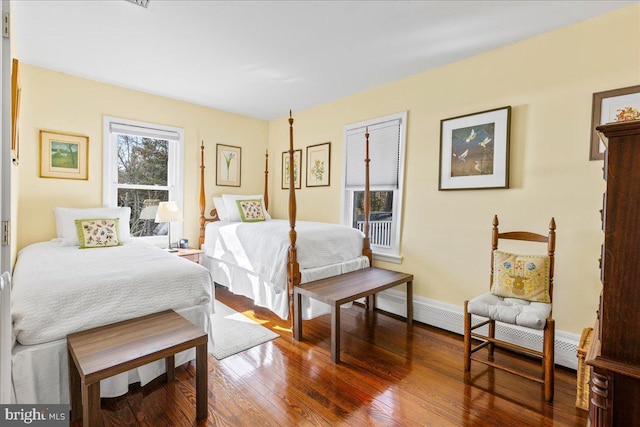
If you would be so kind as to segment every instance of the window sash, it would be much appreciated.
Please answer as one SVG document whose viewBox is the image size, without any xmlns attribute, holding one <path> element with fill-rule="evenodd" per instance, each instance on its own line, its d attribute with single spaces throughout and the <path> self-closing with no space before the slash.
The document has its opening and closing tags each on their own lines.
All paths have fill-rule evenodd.
<svg viewBox="0 0 640 427">
<path fill-rule="evenodd" d="M 103 144 L 104 148 L 103 173 L 103 206 L 117 206 L 118 194 L 118 189 L 131 189 L 168 191 L 168 200 L 175 201 L 182 210 L 183 208 L 183 187 L 184 173 L 183 168 L 184 146 L 184 131 L 180 128 L 152 124 L 105 116 L 103 120 Z M 167 174 L 167 185 L 149 185 L 125 183 L 118 183 L 118 141 L 117 134 L 125 134 L 169 141 L 169 156 Z M 174 242 L 182 237 L 183 222 L 171 225 L 171 241 Z M 167 239 L 166 235 L 159 237 L 138 237 L 156 244 L 166 246 Z"/>
<path fill-rule="evenodd" d="M 167 191 L 171 192 L 174 186 L 148 185 L 129 184 L 117 183 L 112 184 L 118 189 L 123 189 L 152 190 Z"/>
<path fill-rule="evenodd" d="M 117 188 L 148 189 L 165 189 L 169 191 L 169 199 L 177 201 L 178 195 L 176 194 L 177 182 L 181 173 L 177 169 L 178 163 L 177 159 L 180 144 L 176 141 L 169 141 L 169 158 L 167 168 L 167 185 L 147 185 L 131 183 L 122 183 L 118 182 L 118 143 L 117 139 L 118 133 L 109 133 L 110 159 L 110 163 L 105 165 L 105 171 L 110 177 L 108 182 L 105 183 L 110 187 L 109 195 L 109 199 L 105 201 L 105 205 L 110 206 L 117 206 Z M 179 206 L 182 210 L 182 198 L 180 195 Z M 163 138 L 154 138 L 158 140 Z M 152 138 L 150 135 L 146 137 Z"/>
</svg>

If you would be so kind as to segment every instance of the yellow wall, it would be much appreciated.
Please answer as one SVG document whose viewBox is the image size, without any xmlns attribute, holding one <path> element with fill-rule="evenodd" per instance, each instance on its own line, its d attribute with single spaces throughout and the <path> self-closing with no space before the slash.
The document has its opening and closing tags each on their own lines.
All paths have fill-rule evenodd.
<svg viewBox="0 0 640 427">
<path fill-rule="evenodd" d="M 223 193 L 254 192 L 262 193 L 263 188 L 264 152 L 267 145 L 268 123 L 263 121 L 80 78 L 21 63 L 22 102 L 20 124 L 20 153 L 18 211 L 18 249 L 35 242 L 55 238 L 55 224 L 53 210 L 56 206 L 89 207 L 102 206 L 103 116 L 107 115 L 184 128 L 185 137 L 184 166 L 184 235 L 193 246 L 197 243 L 199 227 L 199 206 L 200 142 L 204 139 L 205 149 L 207 212 L 212 208 L 211 195 Z M 41 129 L 78 134 L 89 136 L 89 179 L 85 181 L 39 178 L 39 133 Z M 242 147 L 242 188 L 215 186 L 215 147 L 217 143 Z"/>
<path fill-rule="evenodd" d="M 605 186 L 602 177 L 602 161 L 589 161 L 591 106 L 594 92 L 640 84 L 640 6 L 634 6 L 590 20 L 315 108 L 294 113 L 295 146 L 299 148 L 328 141 L 332 143 L 331 188 L 302 188 L 297 194 L 299 219 L 340 222 L 340 212 L 344 125 L 401 111 L 408 111 L 404 207 L 401 252 L 404 259 L 401 265 L 377 263 L 382 266 L 414 273 L 415 294 L 460 306 L 464 300 L 488 290 L 491 222 L 494 214 L 498 214 L 504 229 L 528 227 L 544 234 L 553 215 L 557 223 L 557 248 L 554 311 L 558 329 L 574 333 L 593 324 L 600 291 L 598 261 L 602 239 L 599 211 Z M 511 131 L 510 190 L 438 191 L 440 119 L 512 105 Z M 288 124 L 285 117 L 269 122 L 269 151 L 278 154 L 272 163 L 272 210 L 275 217 L 286 217 L 287 192 L 280 189 L 281 152 L 288 148 Z"/>
</svg>

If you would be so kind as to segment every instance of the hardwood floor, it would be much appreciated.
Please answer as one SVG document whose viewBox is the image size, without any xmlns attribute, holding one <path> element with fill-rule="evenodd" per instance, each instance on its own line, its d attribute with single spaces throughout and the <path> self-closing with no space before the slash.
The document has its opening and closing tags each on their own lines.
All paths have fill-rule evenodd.
<svg viewBox="0 0 640 427">
<path fill-rule="evenodd" d="M 282 337 L 219 361 L 209 355 L 209 418 L 204 422 L 195 421 L 195 365 L 190 363 L 176 369 L 176 381 L 167 384 L 162 377 L 143 387 L 132 385 L 127 395 L 112 399 L 102 399 L 101 417 L 105 426 L 334 426 L 338 425 L 353 426 L 585 426 L 587 413 L 574 407 L 576 392 L 576 372 L 556 367 L 555 401 L 551 405 L 544 402 L 541 386 L 530 381 L 474 363 L 470 375 L 463 372 L 462 336 L 419 324 L 408 331 L 402 319 L 377 312 L 368 314 L 361 305 L 342 310 L 342 342 L 341 365 L 331 363 L 329 314 L 304 323 L 304 342 L 293 340 L 288 324 L 267 310 L 254 307 L 250 300 L 230 294 L 223 288 L 216 287 L 216 298 L 279 333 Z M 539 362 L 509 353 L 500 352 L 494 357 L 508 363 L 537 370 Z"/>
</svg>

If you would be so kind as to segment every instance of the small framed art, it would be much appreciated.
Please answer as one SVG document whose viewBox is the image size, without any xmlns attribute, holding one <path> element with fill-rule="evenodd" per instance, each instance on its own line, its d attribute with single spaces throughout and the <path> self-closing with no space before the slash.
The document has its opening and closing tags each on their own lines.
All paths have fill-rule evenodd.
<svg viewBox="0 0 640 427">
<path fill-rule="evenodd" d="M 441 136 L 439 190 L 508 188 L 509 168 L 509 158 L 510 118 L 511 106 L 447 119 L 441 121 Z"/>
<path fill-rule="evenodd" d="M 241 147 L 230 146 L 221 144 L 216 144 L 216 186 L 226 186 L 241 187 Z"/>
<path fill-rule="evenodd" d="M 307 166 L 306 175 L 306 186 L 311 187 L 330 186 L 330 170 L 331 142 L 309 146 L 305 149 L 307 150 L 306 157 Z"/>
<path fill-rule="evenodd" d="M 294 166 L 293 170 L 294 174 L 294 189 L 301 189 L 301 171 L 300 167 L 301 163 L 302 151 L 302 149 L 294 150 Z M 288 189 L 290 180 L 289 163 L 289 151 L 282 152 L 282 172 L 281 189 Z"/>
<path fill-rule="evenodd" d="M 85 136 L 59 133 L 40 130 L 40 177 L 51 178 L 86 180 L 88 179 L 88 148 L 89 138 Z"/>
<path fill-rule="evenodd" d="M 593 93 L 592 120 L 591 131 L 590 160 L 600 160 L 604 159 L 605 146 L 600 140 L 595 129 L 599 125 L 607 123 L 640 119 L 640 85 L 623 88 Z"/>
</svg>

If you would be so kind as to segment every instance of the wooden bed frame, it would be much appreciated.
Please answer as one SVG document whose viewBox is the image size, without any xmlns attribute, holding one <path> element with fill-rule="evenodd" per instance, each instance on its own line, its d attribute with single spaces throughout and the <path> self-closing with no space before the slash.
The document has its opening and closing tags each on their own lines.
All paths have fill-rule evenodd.
<svg viewBox="0 0 640 427">
<path fill-rule="evenodd" d="M 289 234 L 290 244 L 288 253 L 287 276 L 289 303 L 289 319 L 293 319 L 294 287 L 300 284 L 301 280 L 299 266 L 297 259 L 297 249 L 296 245 L 297 235 L 295 228 L 297 207 L 296 202 L 294 179 L 294 167 L 289 167 L 289 192 L 288 213 L 290 228 Z M 369 259 L 369 265 L 372 266 L 372 251 L 370 247 L 369 227 L 370 205 L 369 172 L 369 136 L 368 128 L 365 132 L 366 145 L 365 160 L 365 195 L 364 204 L 365 212 L 364 235 L 362 254 Z M 211 209 L 209 218 L 205 217 L 206 198 L 205 194 L 204 161 L 204 145 L 202 141 L 201 150 L 200 177 L 200 195 L 199 199 L 200 217 L 200 226 L 199 245 L 204 244 L 205 227 L 208 222 L 220 221 L 216 209 Z M 290 165 L 294 165 L 293 125 L 294 121 L 290 110 L 289 125 L 289 148 L 288 152 Z M 265 155 L 265 177 L 264 196 L 265 208 L 268 209 L 268 151 Z"/>
</svg>

